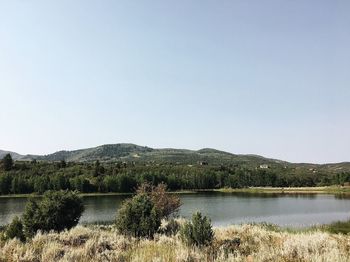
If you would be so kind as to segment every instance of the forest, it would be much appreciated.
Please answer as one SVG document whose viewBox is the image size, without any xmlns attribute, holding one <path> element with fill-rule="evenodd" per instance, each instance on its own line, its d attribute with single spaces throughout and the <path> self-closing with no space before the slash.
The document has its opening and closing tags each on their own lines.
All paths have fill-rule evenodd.
<svg viewBox="0 0 350 262">
<path fill-rule="evenodd" d="M 308 170 L 299 170 L 295 168 L 272 168 L 262 169 L 258 167 L 251 168 L 237 164 L 215 165 L 206 164 L 184 165 L 186 164 L 164 163 L 160 164 L 154 163 L 137 163 L 129 162 L 101 163 L 97 161 L 93 163 L 81 163 L 60 161 L 56 162 L 40 161 L 13 161 L 9 154 L 1 161 L 0 172 L 0 195 L 37 193 L 41 194 L 48 190 L 76 190 L 83 193 L 102 192 L 100 193 L 112 192 L 129 193 L 134 191 L 138 184 L 146 182 L 156 185 L 162 182 L 167 184 L 169 189 L 173 191 L 180 190 L 188 190 L 257 187 L 265 186 L 280 187 L 322 186 L 335 185 L 343 185 L 350 182 L 350 173 L 346 172 L 333 173 L 319 172 L 308 172 Z"/>
</svg>

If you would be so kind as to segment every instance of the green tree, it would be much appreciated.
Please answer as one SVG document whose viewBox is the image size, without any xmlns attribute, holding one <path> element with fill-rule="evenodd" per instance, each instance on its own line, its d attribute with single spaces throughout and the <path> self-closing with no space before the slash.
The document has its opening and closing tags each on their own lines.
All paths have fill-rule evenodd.
<svg viewBox="0 0 350 262">
<path fill-rule="evenodd" d="M 5 234 L 5 239 L 8 239 L 17 238 L 22 241 L 26 241 L 24 240 L 26 239 L 23 231 L 23 226 L 22 222 L 19 217 L 15 216 L 11 223 L 7 226 L 6 226 L 4 234 Z"/>
<path fill-rule="evenodd" d="M 119 192 L 132 192 L 134 191 L 137 184 L 135 180 L 132 176 L 126 174 L 122 174 L 117 176 L 119 181 L 118 180 L 119 188 Z"/>
<path fill-rule="evenodd" d="M 2 174 L 4 175 L 0 175 L 0 194 L 9 194 L 10 192 L 12 180 L 10 176 L 7 174 Z"/>
<path fill-rule="evenodd" d="M 58 168 L 66 168 L 67 166 L 67 164 L 65 160 L 62 160 L 57 164 Z"/>
<path fill-rule="evenodd" d="M 61 174 L 58 174 L 50 178 L 51 188 L 54 190 L 64 190 L 69 189 L 69 181 L 65 176 Z"/>
<path fill-rule="evenodd" d="M 13 165 L 13 160 L 10 154 L 6 154 L 2 160 L 2 164 L 5 171 L 8 171 L 12 169 Z"/>
<path fill-rule="evenodd" d="M 104 182 L 106 189 L 107 187 L 108 192 L 118 192 L 119 190 L 119 180 L 117 176 L 108 176 L 104 178 Z"/>
<path fill-rule="evenodd" d="M 60 231 L 71 228 L 77 224 L 84 210 L 82 199 L 78 196 L 76 192 L 61 190 L 63 191 L 47 191 L 41 199 L 35 198 L 31 198 L 27 204 L 23 216 L 24 230 L 26 235 L 30 237 L 34 236 L 37 231 L 40 230 L 46 232 L 51 230 Z"/>
<path fill-rule="evenodd" d="M 146 194 L 139 194 L 130 199 L 126 200 L 122 205 L 118 212 L 116 221 L 116 225 L 118 229 L 121 233 L 126 235 L 130 235 L 134 237 L 144 237 L 153 238 L 153 236 L 160 226 L 161 222 L 160 216 L 150 196 Z"/>
<path fill-rule="evenodd" d="M 45 192 L 45 191 L 49 189 L 49 180 L 47 176 L 39 176 L 34 178 L 34 183 L 33 188 L 34 186 L 34 191 L 41 194 Z"/>
<path fill-rule="evenodd" d="M 16 176 L 12 179 L 11 186 L 11 192 L 15 194 L 17 194 L 28 193 L 27 184 L 25 180 L 22 176 Z"/>
<path fill-rule="evenodd" d="M 180 231 L 180 235 L 182 240 L 187 244 L 189 245 L 202 246 L 207 246 L 211 244 L 213 240 L 214 236 L 214 233 L 212 229 L 211 220 L 205 216 L 201 216 L 203 215 L 199 212 L 197 212 L 192 215 L 192 219 L 184 224 Z"/>
<path fill-rule="evenodd" d="M 104 168 L 100 163 L 98 159 L 95 163 L 93 172 L 93 176 L 95 177 L 101 174 L 104 174 L 105 173 L 105 169 Z"/>
<path fill-rule="evenodd" d="M 83 176 L 78 176 L 78 177 L 71 178 L 69 182 L 72 189 L 77 190 L 80 192 L 84 193 L 91 192 L 93 191 L 93 187 L 88 179 L 87 179 Z"/>
</svg>

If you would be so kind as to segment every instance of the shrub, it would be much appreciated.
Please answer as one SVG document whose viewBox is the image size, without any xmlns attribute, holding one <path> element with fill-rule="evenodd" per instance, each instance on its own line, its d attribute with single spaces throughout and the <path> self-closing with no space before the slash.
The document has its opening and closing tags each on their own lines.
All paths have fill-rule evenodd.
<svg viewBox="0 0 350 262">
<path fill-rule="evenodd" d="M 23 226 L 22 222 L 19 217 L 16 216 L 8 226 L 6 226 L 4 234 L 5 239 L 10 239 L 17 238 L 22 241 L 25 241 L 25 236 L 23 230 Z"/>
<path fill-rule="evenodd" d="M 168 218 L 172 215 L 176 216 L 178 212 L 181 205 L 181 203 L 180 198 L 176 195 L 167 193 L 167 185 L 163 183 L 158 184 L 156 187 L 148 183 L 143 183 L 137 190 L 138 195 L 139 194 L 146 194 L 150 196 L 152 200 L 160 214 L 161 218 Z"/>
<path fill-rule="evenodd" d="M 350 233 L 350 220 L 346 221 L 341 221 L 335 222 L 325 226 L 322 226 L 326 229 L 325 230 L 331 233 L 339 234 L 339 233 L 343 234 L 347 234 Z"/>
<path fill-rule="evenodd" d="M 64 190 L 60 191 L 47 191 L 41 199 L 37 199 L 31 198 L 26 205 L 23 217 L 24 230 L 27 237 L 33 237 L 38 230 L 45 232 L 52 231 L 60 231 L 71 228 L 77 224 L 84 210 L 82 199 L 75 192 Z"/>
<path fill-rule="evenodd" d="M 160 215 L 153 202 L 152 201 L 151 197 L 146 194 L 138 194 L 132 198 L 125 201 L 124 202 L 118 212 L 116 223 L 117 228 L 122 234 L 129 235 L 136 237 L 146 237 L 153 238 L 153 236 L 158 229 L 161 223 Z"/>
<path fill-rule="evenodd" d="M 170 219 L 164 226 L 160 228 L 160 233 L 168 236 L 172 236 L 177 234 L 180 229 L 180 224 L 174 219 Z"/>
<path fill-rule="evenodd" d="M 211 220 L 205 216 L 202 216 L 201 212 L 197 212 L 192 215 L 192 220 L 190 221 L 185 222 L 180 231 L 180 235 L 182 240 L 187 244 L 190 245 L 203 246 L 207 246 L 211 244 L 213 240 L 214 234 L 213 230 L 212 229 Z"/>
</svg>

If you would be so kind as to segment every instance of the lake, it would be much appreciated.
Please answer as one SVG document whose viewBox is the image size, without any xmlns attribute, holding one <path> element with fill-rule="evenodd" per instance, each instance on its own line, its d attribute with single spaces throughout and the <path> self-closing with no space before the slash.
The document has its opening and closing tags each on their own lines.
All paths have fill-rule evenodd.
<svg viewBox="0 0 350 262">
<path fill-rule="evenodd" d="M 199 210 L 210 217 L 215 226 L 223 226 L 233 224 L 252 222 L 268 222 L 283 226 L 300 227 L 328 223 L 340 220 L 346 220 L 350 219 L 350 196 L 344 196 L 324 194 L 273 194 L 231 193 L 206 192 L 199 192 L 201 193 L 179 194 L 183 204 L 181 208 L 180 215 L 187 218 L 194 212 Z M 127 196 L 100 195 L 102 196 L 85 196 L 84 199 L 85 210 L 80 221 L 82 223 L 89 223 L 114 220 L 116 214 L 116 210 Z M 0 198 L 0 225 L 6 224 L 16 215 L 22 215 L 27 198 Z"/>
</svg>

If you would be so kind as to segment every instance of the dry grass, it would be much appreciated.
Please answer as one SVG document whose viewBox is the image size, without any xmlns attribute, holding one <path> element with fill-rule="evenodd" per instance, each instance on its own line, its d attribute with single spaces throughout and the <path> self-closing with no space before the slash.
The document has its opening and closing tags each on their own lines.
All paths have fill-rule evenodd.
<svg viewBox="0 0 350 262">
<path fill-rule="evenodd" d="M 0 241 L 0 261 L 104 261 L 209 261 L 333 261 L 350 261 L 350 235 L 337 235 L 319 231 L 295 233 L 270 231 L 265 227 L 257 225 L 243 225 L 215 229 L 215 241 L 212 247 L 203 248 L 187 247 L 180 240 L 178 236 L 169 237 L 162 235 L 157 235 L 154 240 L 139 240 L 122 236 L 112 226 L 95 226 L 85 227 L 79 226 L 61 233 L 37 234 L 30 242 L 22 243 L 18 240 Z M 239 246 L 231 246 L 224 244 L 224 240 L 238 238 L 242 241 Z"/>
</svg>

